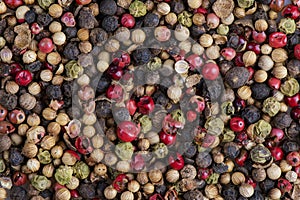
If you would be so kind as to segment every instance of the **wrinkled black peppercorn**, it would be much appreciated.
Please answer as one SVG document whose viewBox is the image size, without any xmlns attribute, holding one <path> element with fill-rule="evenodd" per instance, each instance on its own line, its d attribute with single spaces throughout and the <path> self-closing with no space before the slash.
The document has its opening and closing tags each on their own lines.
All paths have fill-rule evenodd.
<svg viewBox="0 0 300 200">
<path fill-rule="evenodd" d="M 234 186 L 230 185 L 229 186 L 225 186 L 222 191 L 222 194 L 225 199 L 226 200 L 230 200 L 237 199 L 238 194 L 236 188 L 235 190 Z"/>
<path fill-rule="evenodd" d="M 9 94 L 5 92 L 2 89 L 0 92 L 1 99 L 0 97 L 0 104 L 9 110 L 14 110 L 12 109 L 16 108 L 18 102 L 18 98 L 17 96 L 13 94 Z"/>
<path fill-rule="evenodd" d="M 264 83 L 253 83 L 255 84 L 251 85 L 252 96 L 254 99 L 261 100 L 265 99 L 270 95 L 270 91 L 271 91 L 270 87 Z"/>
<path fill-rule="evenodd" d="M 96 110 L 96 116 L 99 118 L 107 118 L 112 116 L 112 106 L 110 102 L 106 101 L 99 101 L 98 103 L 97 101 Z"/>
<path fill-rule="evenodd" d="M 263 193 L 265 193 L 265 194 L 269 192 L 269 189 L 270 191 L 273 187 L 274 189 L 275 183 L 275 182 L 270 179 L 266 178 L 268 179 L 266 179 L 262 182 L 259 183 L 259 186 Z"/>
<path fill-rule="evenodd" d="M 33 23 L 34 21 L 35 23 L 36 15 L 35 11 L 31 9 L 32 10 L 27 11 L 25 14 L 25 21 L 29 24 Z"/>
<path fill-rule="evenodd" d="M 117 6 L 115 2 L 116 1 L 108 0 L 103 0 L 105 1 L 101 1 L 101 6 L 99 6 L 99 10 L 102 14 L 109 15 L 114 15 L 117 11 Z"/>
<path fill-rule="evenodd" d="M 44 27 L 49 25 L 53 20 L 53 18 L 47 13 L 42 13 L 38 15 L 37 18 L 37 22 L 39 25 Z"/>
<path fill-rule="evenodd" d="M 23 188 L 18 186 L 14 186 L 9 190 L 9 194 L 10 200 L 25 200 L 29 199 L 28 194 L 27 196 L 27 191 Z"/>
<path fill-rule="evenodd" d="M 100 94 L 103 93 L 104 93 L 111 83 L 111 79 L 105 76 L 101 76 L 101 77 L 98 83 L 96 88 L 96 92 Z"/>
<path fill-rule="evenodd" d="M 260 119 L 261 114 L 259 109 L 254 106 L 251 105 L 247 107 L 243 110 L 242 111 L 241 115 L 244 119 L 247 124 L 252 124 L 256 122 Z"/>
<path fill-rule="evenodd" d="M 262 9 L 258 9 L 254 14 L 253 17 L 253 21 L 255 21 L 259 19 L 262 19 L 267 20 L 268 18 L 266 11 Z"/>
<path fill-rule="evenodd" d="M 114 119 L 117 122 L 128 121 L 130 119 L 130 115 L 128 109 L 124 107 L 114 107 L 112 111 Z"/>
<path fill-rule="evenodd" d="M 9 158 L 11 165 L 16 166 L 20 165 L 24 160 L 24 158 L 20 151 L 19 151 L 16 149 L 11 149 L 10 154 L 10 158 Z"/>
<path fill-rule="evenodd" d="M 283 144 L 282 148 L 285 153 L 288 153 L 294 151 L 298 151 L 299 149 L 300 148 L 298 143 L 294 141 L 285 140 L 283 143 Z"/>
<path fill-rule="evenodd" d="M 229 157 L 231 158 L 235 158 L 239 155 L 240 151 L 238 146 L 237 144 L 233 142 L 228 142 L 230 143 L 226 143 L 224 146 L 224 154 Z"/>
<path fill-rule="evenodd" d="M 80 194 L 84 199 L 91 199 L 95 197 L 96 193 L 95 187 L 93 185 L 89 184 L 80 184 L 79 189 L 78 187 L 78 191 Z"/>
<path fill-rule="evenodd" d="M 252 197 L 251 196 L 249 200 L 264 200 L 264 196 L 261 194 L 262 193 L 256 190 L 255 191 Z"/>
<path fill-rule="evenodd" d="M 107 40 L 108 36 L 107 32 L 101 28 L 96 28 L 92 30 L 90 34 L 90 39 L 91 43 L 95 46 L 102 46 L 105 42 Z"/>
<path fill-rule="evenodd" d="M 298 140 L 300 132 L 300 124 L 296 122 L 292 122 L 290 126 L 287 130 L 286 135 L 287 135 L 289 139 L 294 140 Z"/>
<path fill-rule="evenodd" d="M 63 30 L 63 31 L 65 34 L 67 38 L 68 39 L 69 39 L 73 38 L 77 36 L 77 28 L 75 27 L 68 27 Z"/>
<path fill-rule="evenodd" d="M 52 85 L 48 85 L 50 86 L 47 86 L 46 90 L 46 94 L 49 99 L 61 100 L 63 97 L 62 92 L 60 86 Z"/>
<path fill-rule="evenodd" d="M 72 60 L 73 58 L 73 60 L 77 59 L 77 58 L 80 53 L 79 48 L 78 50 L 78 46 L 76 42 L 72 42 L 68 43 L 65 47 L 63 51 L 63 55 L 68 59 Z"/>
<path fill-rule="evenodd" d="M 63 82 L 62 86 L 62 90 L 65 97 L 71 97 L 73 92 L 73 83 L 74 85 L 73 81 L 67 81 Z"/>
<path fill-rule="evenodd" d="M 183 145 L 184 147 L 184 153 L 183 155 L 188 158 L 191 158 L 195 156 L 197 152 L 197 148 L 196 145 L 195 145 L 192 143 L 187 142 Z"/>
<path fill-rule="evenodd" d="M 171 1 L 171 11 L 172 9 L 174 13 L 179 14 L 185 10 L 185 8 L 184 4 L 182 0 L 175 0 Z"/>
<path fill-rule="evenodd" d="M 79 27 L 89 29 L 91 29 L 95 27 L 95 22 L 97 21 L 94 16 L 91 9 L 90 9 L 86 7 L 84 7 L 84 9 L 83 7 L 79 13 L 78 22 Z"/>
<path fill-rule="evenodd" d="M 203 199 L 203 194 L 198 190 L 193 190 L 191 191 L 190 191 L 184 194 L 183 197 L 185 200 L 199 200 Z"/>
<path fill-rule="evenodd" d="M 200 36 L 206 32 L 205 28 L 202 26 L 197 26 L 193 24 L 190 28 L 190 33 L 193 39 L 197 40 Z"/>
<path fill-rule="evenodd" d="M 27 65 L 25 65 L 25 69 L 26 69 L 33 73 L 41 70 L 42 66 L 42 63 L 40 61 L 36 61 Z"/>
<path fill-rule="evenodd" d="M 220 164 L 215 164 L 213 165 L 213 169 L 215 173 L 220 174 L 227 172 L 228 168 L 228 166 L 227 165 L 223 163 L 218 163 Z"/>
<path fill-rule="evenodd" d="M 212 163 L 212 159 L 211 155 L 207 152 L 201 152 L 197 155 L 196 160 L 197 167 L 198 166 L 201 168 L 205 168 L 209 167 Z"/>
<path fill-rule="evenodd" d="M 208 92 L 206 97 L 210 98 L 212 102 L 213 101 L 216 101 L 221 96 L 222 92 L 224 89 L 222 82 L 221 80 L 220 82 L 220 79 L 212 81 L 206 80 L 207 89 L 207 93 Z"/>
<path fill-rule="evenodd" d="M 281 113 L 277 114 L 273 119 L 272 122 L 271 122 L 273 126 L 278 128 L 281 129 L 287 128 L 291 125 L 292 121 L 292 119 L 289 114 L 285 113 Z"/>
<path fill-rule="evenodd" d="M 234 88 L 238 88 L 244 85 L 249 78 L 249 73 L 247 69 L 243 67 L 234 67 L 230 69 L 229 69 L 225 75 L 225 81 L 230 87 L 234 89 Z"/>
<path fill-rule="evenodd" d="M 144 25 L 144 27 L 154 27 L 158 26 L 159 22 L 159 18 L 156 14 L 152 13 L 148 13 L 145 17 L 143 21 Z"/>
<path fill-rule="evenodd" d="M 137 65 L 142 65 L 146 64 L 150 61 L 151 57 L 151 51 L 149 49 L 145 48 L 146 49 L 139 49 L 135 50 L 132 54 L 133 59 Z"/>
<path fill-rule="evenodd" d="M 106 16 L 103 20 L 101 26 L 102 24 L 102 28 L 108 32 L 112 32 L 116 30 L 118 27 L 118 19 L 114 16 Z"/>
<path fill-rule="evenodd" d="M 2 35 L 7 26 L 7 22 L 5 18 L 1 20 L 0 21 L 0 34 Z"/>
</svg>

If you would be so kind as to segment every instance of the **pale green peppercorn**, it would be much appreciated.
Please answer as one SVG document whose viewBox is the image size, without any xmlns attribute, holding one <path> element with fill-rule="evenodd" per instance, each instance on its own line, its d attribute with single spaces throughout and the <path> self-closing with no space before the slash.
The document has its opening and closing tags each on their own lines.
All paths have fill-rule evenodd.
<svg viewBox="0 0 300 200">
<path fill-rule="evenodd" d="M 263 164 L 268 160 L 271 158 L 271 153 L 264 145 L 260 144 L 256 145 L 250 152 L 250 156 L 252 160 L 253 161 L 257 163 Z"/>
<path fill-rule="evenodd" d="M 263 104 L 263 108 L 262 110 L 263 112 L 268 114 L 271 117 L 275 116 L 280 110 L 280 106 L 281 107 L 279 102 L 273 97 L 270 97 L 265 100 L 264 100 Z"/>
<path fill-rule="evenodd" d="M 140 122 L 142 128 L 142 132 L 146 133 L 152 129 L 152 122 L 150 118 L 148 117 L 150 116 L 144 115 L 143 116 L 139 118 L 139 122 Z"/>
<path fill-rule="evenodd" d="M 163 143 L 160 143 L 156 144 L 153 148 L 153 153 L 159 158 L 163 158 L 167 156 L 168 154 L 168 147 Z"/>
<path fill-rule="evenodd" d="M 90 173 L 90 171 L 89 167 L 85 162 L 81 161 L 77 162 L 73 167 L 73 169 L 75 177 L 76 177 L 80 179 L 84 179 L 88 177 Z"/>
<path fill-rule="evenodd" d="M 155 57 L 147 64 L 147 68 L 152 71 L 157 70 L 160 68 L 161 68 L 162 64 L 162 62 L 160 58 L 159 57 Z"/>
<path fill-rule="evenodd" d="M 70 183 L 70 182 L 72 178 L 73 171 L 72 167 L 68 166 L 65 165 L 64 167 L 63 165 L 61 166 L 57 169 L 56 170 L 55 175 L 54 173 L 55 179 L 59 184 L 64 185 Z"/>
<path fill-rule="evenodd" d="M 45 176 L 39 175 L 34 175 L 32 179 L 31 180 L 31 185 L 36 189 L 39 191 L 43 191 L 51 186 L 51 181 L 46 178 Z"/>
<path fill-rule="evenodd" d="M 193 23 L 191 18 L 192 16 L 192 14 L 186 11 L 184 11 L 178 15 L 178 22 L 183 25 L 187 27 L 191 27 Z"/>
<path fill-rule="evenodd" d="M 185 118 L 183 112 L 179 109 L 177 109 L 171 112 L 171 118 L 176 121 L 178 122 L 182 122 L 180 123 L 185 124 Z"/>
<path fill-rule="evenodd" d="M 227 35 L 229 31 L 229 26 L 228 26 L 224 24 L 220 24 L 217 29 L 217 33 L 221 35 Z"/>
<path fill-rule="evenodd" d="M 226 115 L 233 115 L 235 111 L 235 109 L 232 102 L 230 101 L 226 101 L 222 103 L 221 106 L 222 113 Z"/>
<path fill-rule="evenodd" d="M 0 159 L 0 173 L 4 172 L 6 168 L 6 167 L 5 163 L 3 159 Z"/>
<path fill-rule="evenodd" d="M 214 117 L 209 117 L 206 122 L 204 126 L 207 129 L 207 133 L 214 135 L 217 135 L 218 136 L 223 132 L 224 128 L 224 123 L 220 118 Z"/>
<path fill-rule="evenodd" d="M 299 84 L 297 80 L 293 78 L 290 78 L 287 80 L 282 84 L 281 83 L 280 91 L 285 95 L 290 97 L 293 96 L 299 92 Z"/>
<path fill-rule="evenodd" d="M 210 175 L 209 178 L 206 179 L 207 184 L 217 184 L 219 179 L 220 174 L 214 173 Z"/>
<path fill-rule="evenodd" d="M 37 157 L 40 163 L 43 164 L 48 164 L 52 161 L 50 152 L 49 151 L 40 149 L 38 154 Z"/>
<path fill-rule="evenodd" d="M 279 24 L 278 26 L 279 30 L 287 34 L 293 34 L 296 30 L 296 24 L 294 20 L 290 18 L 284 18 L 282 19 L 281 19 Z"/>
<path fill-rule="evenodd" d="M 134 16 L 135 17 L 141 17 L 145 15 L 146 15 L 147 11 L 147 7 L 146 6 L 142 1 L 137 0 L 133 2 L 132 2 L 129 7 L 129 10 L 130 14 Z"/>
<path fill-rule="evenodd" d="M 71 78 L 78 78 L 81 73 L 82 75 L 83 70 L 82 66 L 81 66 L 76 62 L 78 61 L 72 60 L 68 62 L 65 66 L 66 71 L 66 75 Z"/>
<path fill-rule="evenodd" d="M 254 0 L 238 0 L 238 3 L 239 7 L 244 8 L 249 8 L 250 7 L 254 4 Z"/>
<path fill-rule="evenodd" d="M 115 152 L 118 157 L 122 160 L 127 160 L 131 159 L 134 151 L 134 149 L 133 145 L 129 142 L 123 142 L 125 143 L 120 143 L 115 146 Z"/>
<path fill-rule="evenodd" d="M 263 140 L 270 134 L 272 127 L 269 123 L 264 120 L 259 120 L 256 124 L 255 122 L 254 129 L 254 135 L 257 140 Z"/>
<path fill-rule="evenodd" d="M 231 129 L 225 128 L 223 132 L 223 137 L 222 142 L 232 142 L 235 138 L 235 134 Z"/>
<path fill-rule="evenodd" d="M 39 6 L 46 10 L 49 6 L 55 2 L 55 0 L 38 0 L 38 2 Z"/>
</svg>

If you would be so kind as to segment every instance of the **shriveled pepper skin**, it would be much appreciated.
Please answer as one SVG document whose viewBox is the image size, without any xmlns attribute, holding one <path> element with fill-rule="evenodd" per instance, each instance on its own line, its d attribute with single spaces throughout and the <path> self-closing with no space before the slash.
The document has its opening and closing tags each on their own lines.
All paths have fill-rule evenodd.
<svg viewBox="0 0 300 200">
<path fill-rule="evenodd" d="M 11 133 L 15 131 L 15 127 L 10 123 L 6 121 L 0 121 L 0 134 L 7 134 Z"/>
</svg>

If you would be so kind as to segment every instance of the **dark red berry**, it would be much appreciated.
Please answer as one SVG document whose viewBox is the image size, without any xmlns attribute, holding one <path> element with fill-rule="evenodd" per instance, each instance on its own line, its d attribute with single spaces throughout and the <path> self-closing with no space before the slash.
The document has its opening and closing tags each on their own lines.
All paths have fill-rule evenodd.
<svg viewBox="0 0 300 200">
<path fill-rule="evenodd" d="M 283 150 L 279 147 L 275 147 L 270 150 L 271 152 L 271 154 L 275 161 L 279 161 L 283 159 L 284 155 L 284 154 Z"/>
<path fill-rule="evenodd" d="M 209 177 L 212 173 L 212 169 L 202 168 L 201 167 L 198 171 L 198 175 L 197 175 L 200 180 L 206 180 L 208 177 L 209 179 Z"/>
<path fill-rule="evenodd" d="M 268 81 L 268 85 L 272 88 L 278 90 L 280 88 L 281 84 L 281 80 L 274 77 L 271 77 Z"/>
<path fill-rule="evenodd" d="M 184 160 L 181 154 L 178 153 L 174 156 L 171 155 L 168 160 L 169 162 L 170 167 L 176 170 L 181 170 L 184 166 Z"/>
<path fill-rule="evenodd" d="M 13 76 L 15 76 L 17 73 L 18 72 L 22 70 L 22 66 L 18 63 L 12 63 L 10 66 L 10 74 Z"/>
<path fill-rule="evenodd" d="M 128 183 L 128 176 L 127 178 L 126 174 L 121 174 L 117 175 L 117 176 L 113 182 L 112 185 L 118 192 L 120 192 L 124 190 L 126 186 L 126 183 Z"/>
<path fill-rule="evenodd" d="M 106 96 L 110 99 L 114 100 L 119 101 L 123 98 L 123 90 L 122 86 L 121 86 L 117 84 L 112 84 L 114 85 L 110 85 L 106 92 Z"/>
<path fill-rule="evenodd" d="M 291 111 L 291 115 L 292 119 L 297 120 L 299 120 L 300 118 L 300 107 L 294 107 Z"/>
<path fill-rule="evenodd" d="M 219 66 L 218 68 L 217 64 L 213 63 L 208 63 L 204 65 L 202 69 L 202 74 L 205 79 L 210 80 L 215 80 L 219 75 Z"/>
<path fill-rule="evenodd" d="M 294 50 L 294 55 L 296 59 L 300 60 L 300 44 L 296 44 L 298 45 L 295 45 Z"/>
<path fill-rule="evenodd" d="M 121 20 L 122 27 L 123 26 L 129 28 L 133 28 L 135 25 L 135 19 L 131 14 L 125 13 L 127 14 L 123 14 Z"/>
<path fill-rule="evenodd" d="M 300 16 L 300 13 L 297 6 L 290 4 L 288 5 L 283 9 L 281 13 L 283 17 L 287 18 L 291 18 L 295 20 Z"/>
<path fill-rule="evenodd" d="M 153 97 L 147 96 L 143 96 L 142 98 L 141 96 L 139 103 L 138 101 L 137 106 L 138 108 L 140 113 L 144 114 L 148 114 L 152 112 L 153 111 L 155 107 L 154 102 L 152 98 Z"/>
<path fill-rule="evenodd" d="M 235 132 L 239 132 L 243 130 L 244 130 L 245 126 L 245 124 L 244 120 L 240 117 L 233 117 L 230 121 L 230 126 L 231 130 Z"/>
<path fill-rule="evenodd" d="M 163 131 L 162 130 L 159 134 L 160 141 L 166 145 L 171 145 L 175 144 L 176 140 L 176 135 L 178 134 L 170 134 L 166 133 Z"/>
<path fill-rule="evenodd" d="M 121 69 L 123 68 L 116 65 L 110 65 L 108 69 L 107 68 L 107 73 L 112 79 L 116 80 L 120 80 L 122 77 L 124 73 L 123 69 Z"/>
<path fill-rule="evenodd" d="M 274 32 L 269 35 L 269 45 L 274 48 L 281 48 L 285 46 L 286 46 L 287 42 L 287 37 L 285 33 L 281 32 Z"/>
<path fill-rule="evenodd" d="M 260 49 L 260 45 L 256 43 L 252 42 L 248 43 L 246 48 L 247 50 L 252 51 L 256 54 L 259 55 L 261 51 Z"/>
<path fill-rule="evenodd" d="M 94 150 L 93 149 L 91 145 L 90 139 L 88 137 L 84 136 L 80 136 L 76 138 L 75 142 L 75 146 L 78 152 L 81 154 L 85 155 L 90 153 Z"/>
<path fill-rule="evenodd" d="M 276 128 L 272 128 L 270 135 L 270 137 L 275 137 L 274 142 L 279 142 L 283 139 L 284 135 L 284 134 L 283 130 Z"/>
<path fill-rule="evenodd" d="M 14 9 L 22 5 L 23 5 L 23 1 L 21 0 L 4 0 L 4 2 L 9 8 Z"/>
<path fill-rule="evenodd" d="M 240 166 L 244 166 L 245 164 L 246 159 L 247 161 L 248 156 L 248 152 L 246 151 L 242 151 L 240 155 L 236 158 L 235 157 L 235 162 Z"/>
<path fill-rule="evenodd" d="M 265 42 L 265 41 L 267 37 L 266 33 L 264 32 L 258 32 L 254 30 L 252 32 L 252 37 L 257 43 L 261 43 Z"/>
<path fill-rule="evenodd" d="M 117 132 L 117 135 L 119 139 L 125 142 L 130 142 L 136 139 L 138 135 L 140 132 L 140 127 L 139 123 L 137 126 L 134 122 L 128 121 L 124 121 L 118 124 Z"/>
<path fill-rule="evenodd" d="M 243 54 L 244 53 L 239 53 L 241 52 L 237 53 L 234 59 L 234 61 L 235 65 L 240 67 L 245 66 L 242 58 Z"/>
<path fill-rule="evenodd" d="M 15 186 L 19 186 L 24 185 L 27 181 L 27 175 L 18 171 L 16 171 L 13 176 L 13 180 L 12 178 L 13 183 Z"/>
<path fill-rule="evenodd" d="M 24 70 L 17 72 L 17 73 L 15 77 L 15 81 L 18 85 L 22 86 L 26 86 L 30 83 L 31 83 L 33 78 L 32 73 L 28 70 Z"/>
<path fill-rule="evenodd" d="M 291 97 L 286 96 L 285 99 L 286 104 L 290 107 L 294 107 L 299 106 L 300 100 L 300 95 L 298 92 L 297 94 Z"/>
</svg>

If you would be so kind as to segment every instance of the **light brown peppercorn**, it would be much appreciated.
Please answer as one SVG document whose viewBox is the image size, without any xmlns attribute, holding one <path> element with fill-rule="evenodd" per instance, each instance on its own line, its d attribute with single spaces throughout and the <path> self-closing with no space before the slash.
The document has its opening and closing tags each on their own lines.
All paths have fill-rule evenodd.
<svg viewBox="0 0 300 200">
<path fill-rule="evenodd" d="M 184 166 L 183 169 L 180 170 L 181 177 L 184 179 L 193 179 L 197 176 L 197 172 L 195 167 L 192 165 L 188 164 Z"/>
<path fill-rule="evenodd" d="M 53 176 L 53 174 L 55 169 L 53 165 L 54 164 L 48 164 L 44 166 L 42 170 L 42 174 L 48 178 L 54 177 Z"/>
<path fill-rule="evenodd" d="M 47 132 L 51 135 L 55 136 L 59 134 L 61 130 L 61 126 L 56 122 L 50 122 L 47 127 Z"/>
<path fill-rule="evenodd" d="M 23 55 L 22 59 L 25 64 L 29 64 L 35 61 L 36 61 L 37 57 L 37 55 L 34 51 L 30 50 L 26 51 Z"/>
<path fill-rule="evenodd" d="M 105 198 L 110 199 L 108 200 L 113 199 L 117 196 L 117 190 L 112 187 L 114 186 L 109 186 L 105 188 L 104 193 Z"/>
<path fill-rule="evenodd" d="M 35 107 L 36 103 L 36 98 L 30 94 L 28 93 L 24 93 L 26 94 L 22 94 L 19 99 L 19 103 L 21 107 L 27 110 L 31 110 Z"/>
<path fill-rule="evenodd" d="M 245 182 L 246 179 L 245 178 L 244 174 L 240 172 L 234 172 L 231 177 L 231 180 L 234 185 L 239 185 Z"/>
<path fill-rule="evenodd" d="M 42 81 L 47 82 L 51 81 L 53 76 L 53 74 L 51 70 L 47 69 L 43 70 L 42 70 L 40 74 L 40 77 Z"/>
<path fill-rule="evenodd" d="M 33 158 L 37 155 L 38 151 L 38 147 L 35 144 L 31 143 L 25 143 L 22 149 L 22 153 L 25 157 L 29 158 Z"/>
<path fill-rule="evenodd" d="M 255 21 L 255 29 L 260 32 L 266 31 L 268 28 L 268 24 L 266 20 L 262 19 L 259 19 Z"/>
<path fill-rule="evenodd" d="M 261 47 L 261 53 L 266 55 L 271 54 L 272 50 L 273 50 L 271 46 L 268 44 L 263 44 Z"/>
<path fill-rule="evenodd" d="M 58 21 L 53 21 L 49 26 L 49 31 L 52 33 L 57 33 L 62 31 L 62 27 L 61 23 L 57 22 Z"/>
<path fill-rule="evenodd" d="M 218 187 L 216 185 L 212 184 L 208 185 L 207 185 L 204 190 L 206 197 L 210 198 L 208 199 L 212 199 L 214 198 L 219 194 Z"/>
<path fill-rule="evenodd" d="M 134 200 L 134 196 L 132 192 L 128 191 L 126 191 L 122 193 L 120 197 L 121 200 Z"/>
<path fill-rule="evenodd" d="M 63 8 L 58 4 L 53 4 L 49 7 L 48 11 L 49 15 L 54 18 L 58 18 L 62 15 L 63 11 Z"/>
<path fill-rule="evenodd" d="M 81 52 L 86 54 L 92 51 L 92 44 L 88 41 L 83 41 L 85 42 L 80 42 L 79 45 L 79 49 Z"/>
<path fill-rule="evenodd" d="M 202 35 L 201 36 L 199 40 L 200 44 L 200 45 L 206 48 L 209 47 L 213 44 L 213 39 L 211 35 L 209 34 L 204 34 Z"/>
<path fill-rule="evenodd" d="M 288 58 L 288 54 L 286 50 L 282 48 L 276 48 L 278 49 L 274 49 L 271 54 L 272 60 L 276 63 L 281 63 L 285 62 Z"/>
<path fill-rule="evenodd" d="M 48 107 L 49 108 L 45 108 L 42 112 L 42 114 L 43 118 L 50 121 L 55 119 L 57 115 L 55 110 L 52 109 Z"/>
<path fill-rule="evenodd" d="M 168 13 L 165 17 L 166 24 L 167 23 L 171 25 L 173 25 L 177 23 L 177 15 L 175 13 L 172 12 Z"/>
<path fill-rule="evenodd" d="M 142 187 L 144 192 L 147 194 L 152 194 L 154 192 L 155 188 L 153 184 L 149 183 L 146 184 Z"/>
<path fill-rule="evenodd" d="M 62 126 L 63 126 L 67 125 L 70 121 L 70 120 L 69 116 L 65 113 L 59 113 L 56 117 L 55 121 Z"/>
<path fill-rule="evenodd" d="M 227 172 L 227 173 L 222 174 L 220 177 L 220 183 L 224 185 L 226 185 L 230 183 L 231 179 L 230 173 Z"/>
<path fill-rule="evenodd" d="M 254 193 L 254 189 L 253 186 L 247 183 L 243 183 L 239 188 L 239 192 L 243 197 L 247 198 L 251 197 Z"/>
<path fill-rule="evenodd" d="M 107 173 L 107 169 L 106 165 L 105 165 L 101 163 L 97 164 L 94 168 L 94 171 L 97 175 L 102 176 L 103 176 Z"/>
<path fill-rule="evenodd" d="M 6 189 L 2 188 L 0 188 L 0 199 L 4 199 L 2 200 L 7 199 L 7 193 Z"/>
<path fill-rule="evenodd" d="M 240 19 L 245 17 L 246 15 L 246 13 L 244 8 L 236 7 L 235 6 L 234 12 L 233 12 L 235 17 L 239 18 Z"/>
<path fill-rule="evenodd" d="M 268 196 L 273 200 L 275 200 L 280 199 L 281 195 L 282 195 L 280 189 L 276 188 L 273 188 L 269 191 Z"/>
<path fill-rule="evenodd" d="M 205 52 L 207 56 L 210 60 L 214 60 L 220 57 L 220 47 L 217 45 L 213 45 L 209 47 L 208 47 Z"/>
<path fill-rule="evenodd" d="M 225 163 L 228 167 L 227 173 L 228 172 L 232 172 L 232 171 L 234 167 L 235 166 L 233 161 L 231 160 L 226 160 Z"/>
<path fill-rule="evenodd" d="M 241 99 L 246 100 L 250 98 L 252 93 L 251 88 L 248 86 L 243 86 L 239 88 L 237 92 L 238 95 Z"/>
<path fill-rule="evenodd" d="M 198 13 L 194 14 L 192 19 L 194 24 L 198 26 L 199 26 L 203 25 L 206 21 L 205 16 L 201 13 Z"/>
<path fill-rule="evenodd" d="M 49 150 L 54 146 L 55 146 L 56 140 L 55 142 L 55 137 L 48 135 L 47 135 L 42 139 L 41 143 L 41 147 L 44 149 Z"/>
<path fill-rule="evenodd" d="M 14 81 L 7 81 L 5 87 L 6 92 L 12 94 L 16 94 L 19 90 L 19 85 Z"/>
<path fill-rule="evenodd" d="M 285 178 L 290 182 L 296 182 L 298 177 L 296 172 L 294 171 L 289 171 L 285 174 Z"/>
<path fill-rule="evenodd" d="M 159 170 L 153 170 L 149 172 L 148 175 L 149 178 L 152 183 L 158 183 L 162 178 L 162 172 Z"/>
<path fill-rule="evenodd" d="M 127 186 L 128 190 L 134 193 L 138 192 L 140 189 L 140 185 L 136 180 L 132 180 L 128 182 Z"/>
<path fill-rule="evenodd" d="M 40 162 L 35 158 L 31 158 L 27 161 L 26 165 L 31 172 L 37 172 L 39 170 L 40 166 Z"/>
<path fill-rule="evenodd" d="M 41 125 L 40 124 L 40 119 L 39 115 L 38 115 L 35 113 L 28 115 L 27 118 L 27 124 L 32 127 L 35 126 Z"/>
<path fill-rule="evenodd" d="M 264 55 L 260 57 L 258 62 L 258 66 L 263 70 L 268 71 L 273 68 L 274 64 L 274 63 L 271 57 L 267 55 Z"/>
<path fill-rule="evenodd" d="M 165 2 L 160 2 L 162 3 L 157 4 L 157 10 L 161 15 L 165 15 L 169 14 L 171 9 L 169 4 Z"/>
<path fill-rule="evenodd" d="M 143 151 L 145 151 L 150 147 L 150 143 L 148 139 L 144 138 L 143 138 L 139 140 L 138 143 L 138 148 Z"/>
<path fill-rule="evenodd" d="M 252 176 L 255 181 L 260 182 L 264 180 L 265 180 L 266 176 L 266 171 L 264 169 L 260 168 L 256 169 L 255 168 L 252 172 Z"/>
<path fill-rule="evenodd" d="M 174 183 L 178 181 L 180 177 L 180 175 L 178 171 L 174 169 L 169 169 L 171 170 L 168 170 L 165 176 L 166 180 L 170 183 Z"/>
<path fill-rule="evenodd" d="M 48 63 L 52 65 L 58 65 L 61 61 L 62 59 L 59 53 L 57 52 L 52 52 L 50 53 L 46 55 L 45 54 Z"/>
<path fill-rule="evenodd" d="M 58 85 L 58 86 L 62 84 L 64 80 L 64 77 L 60 75 L 55 75 L 52 80 L 52 82 L 51 80 L 52 85 Z"/>
<path fill-rule="evenodd" d="M 73 176 L 72 175 L 70 182 L 67 184 L 66 185 L 67 188 L 71 190 L 73 190 L 77 188 L 78 188 L 78 187 L 80 183 L 80 181 L 77 177 Z"/>
<path fill-rule="evenodd" d="M 268 75 L 266 71 L 264 70 L 257 70 L 254 74 L 254 80 L 259 83 L 262 83 L 266 81 L 268 77 Z"/>
<path fill-rule="evenodd" d="M 82 28 L 78 30 L 77 35 L 78 39 L 80 39 L 82 41 L 87 41 L 89 38 L 89 30 L 84 28 Z"/>
<path fill-rule="evenodd" d="M 137 176 L 136 180 L 142 185 L 144 185 L 149 182 L 148 176 L 146 172 L 140 172 L 142 173 L 138 173 Z"/>
<path fill-rule="evenodd" d="M 52 37 L 53 41 L 54 44 L 59 46 L 64 44 L 66 41 L 66 37 L 65 33 L 64 33 L 60 31 L 55 33 L 54 33 Z"/>
<path fill-rule="evenodd" d="M 273 180 L 277 180 L 281 175 L 281 170 L 279 166 L 274 163 L 267 169 L 267 174 L 270 179 Z"/>
<path fill-rule="evenodd" d="M 29 84 L 28 88 L 28 92 L 33 95 L 36 95 L 40 93 L 41 91 L 41 87 L 37 82 L 33 82 Z"/>
<path fill-rule="evenodd" d="M 246 67 L 254 65 L 256 61 L 257 57 L 254 51 L 247 51 L 243 54 L 242 59 L 243 59 L 243 63 L 244 63 Z"/>
<path fill-rule="evenodd" d="M 54 146 L 51 150 L 51 155 L 54 159 L 61 158 L 63 154 L 63 148 L 61 146 L 58 145 Z"/>
<path fill-rule="evenodd" d="M 25 136 L 27 131 L 29 128 L 30 127 L 26 124 L 20 124 L 18 127 L 18 134 L 21 136 Z"/>
<path fill-rule="evenodd" d="M 278 65 L 280 66 L 275 66 L 272 71 L 272 73 L 274 76 L 275 77 L 279 79 L 283 79 L 283 78 L 287 77 L 288 73 L 287 68 L 282 65 Z"/>
<path fill-rule="evenodd" d="M 58 200 L 69 200 L 71 199 L 71 195 L 70 191 L 66 188 L 62 188 L 60 189 L 55 192 L 55 198 Z"/>
</svg>

